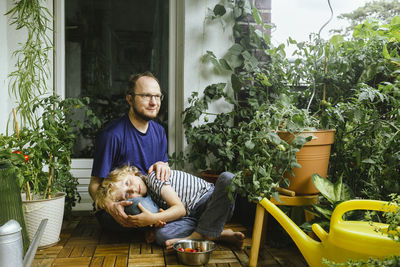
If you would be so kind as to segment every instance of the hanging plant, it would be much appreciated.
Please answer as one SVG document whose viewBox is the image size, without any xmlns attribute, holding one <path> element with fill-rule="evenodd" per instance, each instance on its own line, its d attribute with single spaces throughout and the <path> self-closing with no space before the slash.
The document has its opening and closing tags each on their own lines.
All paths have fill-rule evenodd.
<svg viewBox="0 0 400 267">
<path fill-rule="evenodd" d="M 15 70 L 10 73 L 9 94 L 15 97 L 17 104 L 17 112 L 21 119 L 22 125 L 35 123 L 35 115 L 33 111 L 33 100 L 44 93 L 48 92 L 48 80 L 50 76 L 49 54 L 52 50 L 53 46 L 50 33 L 52 33 L 51 22 L 52 16 L 47 8 L 43 4 L 43 0 L 21 0 L 16 2 L 13 8 L 5 14 L 10 17 L 10 25 L 15 25 L 17 30 L 26 30 L 26 41 L 19 43 L 19 48 L 12 53 L 16 59 Z"/>
</svg>

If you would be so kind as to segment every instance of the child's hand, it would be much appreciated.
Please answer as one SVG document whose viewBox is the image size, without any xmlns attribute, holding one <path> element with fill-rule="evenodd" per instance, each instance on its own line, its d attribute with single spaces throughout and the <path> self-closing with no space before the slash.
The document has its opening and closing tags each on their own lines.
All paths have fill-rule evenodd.
<svg viewBox="0 0 400 267">
<path fill-rule="evenodd" d="M 154 225 L 153 223 L 152 227 L 163 227 L 167 224 L 166 223 L 165 221 L 158 220 L 160 221 L 157 221 Z"/>
<path fill-rule="evenodd" d="M 140 227 L 149 226 L 153 225 L 156 220 L 154 215 L 155 214 L 149 211 L 145 208 L 143 206 L 141 203 L 138 203 L 138 207 L 141 211 L 141 213 L 136 215 L 128 215 L 128 216 L 130 223 L 130 227 Z"/>
<path fill-rule="evenodd" d="M 156 222 L 153 226 L 152 224 L 152 227 L 163 227 L 167 224 L 166 223 L 165 221 L 158 220 L 160 221 Z M 159 212 L 163 212 L 164 210 L 161 208 L 159 208 Z"/>
</svg>

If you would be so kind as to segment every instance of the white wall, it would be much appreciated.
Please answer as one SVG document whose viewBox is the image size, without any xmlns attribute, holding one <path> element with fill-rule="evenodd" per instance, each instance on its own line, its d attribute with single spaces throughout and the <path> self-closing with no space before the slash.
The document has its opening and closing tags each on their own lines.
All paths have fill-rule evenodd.
<svg viewBox="0 0 400 267">
<path fill-rule="evenodd" d="M 6 1 L 0 1 L 0 37 L 1 35 L 0 44 L 0 87 L 0 133 L 6 133 L 7 122 L 10 117 L 12 123 L 12 108 L 16 106 L 14 99 L 9 93 L 9 75 L 15 68 L 16 59 L 13 55 L 13 52 L 19 47 L 18 43 L 26 41 L 26 31 L 22 30 L 16 30 L 14 25 L 9 25 L 8 17 L 4 15 L 7 12 L 14 6 L 14 0 L 8 0 Z M 51 72 L 48 81 L 48 88 L 52 91 L 53 85 L 52 73 Z M 53 9 L 52 4 L 53 0 L 47 0 L 46 5 L 51 13 Z M 50 69 L 52 70 L 53 55 L 51 50 L 49 54 L 50 64 Z M 9 131 L 13 130 L 11 123 L 9 126 Z M 48 36 L 52 36 L 51 31 Z"/>
<path fill-rule="evenodd" d="M 205 22 L 205 19 L 208 12 L 208 8 L 213 9 L 216 4 L 220 2 L 219 0 L 200 1 L 196 0 L 185 1 L 185 41 L 184 68 L 185 72 L 184 79 L 184 93 L 185 107 L 188 105 L 187 100 L 193 91 L 202 92 L 205 87 L 213 83 L 222 82 L 226 82 L 230 79 L 229 75 L 215 74 L 211 63 L 206 64 L 201 62 L 201 58 L 208 50 L 213 52 L 217 57 L 221 57 L 226 53 L 228 48 L 233 44 L 232 31 L 232 25 L 226 25 L 225 30 L 223 29 L 221 24 L 217 21 Z M 226 109 L 228 106 L 220 105 L 212 107 L 215 109 Z"/>
</svg>

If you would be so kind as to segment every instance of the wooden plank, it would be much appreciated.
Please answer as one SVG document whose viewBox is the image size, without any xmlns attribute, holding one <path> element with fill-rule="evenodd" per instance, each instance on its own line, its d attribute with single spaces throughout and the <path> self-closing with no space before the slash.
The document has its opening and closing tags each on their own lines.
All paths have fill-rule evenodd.
<svg viewBox="0 0 400 267">
<path fill-rule="evenodd" d="M 133 255 L 135 256 L 129 258 L 128 266 L 165 266 L 164 263 L 164 258 L 163 254 L 144 254 L 146 255 L 141 254 L 139 255 Z"/>
<path fill-rule="evenodd" d="M 126 267 L 128 262 L 128 256 L 123 256 L 119 255 L 121 256 L 117 256 L 115 264 L 115 267 Z"/>
<path fill-rule="evenodd" d="M 152 253 L 155 254 L 162 254 L 163 252 L 163 248 L 155 244 L 152 244 Z"/>
<path fill-rule="evenodd" d="M 151 244 L 143 243 L 141 243 L 141 254 L 151 254 L 152 252 L 152 248 Z"/>
<path fill-rule="evenodd" d="M 46 258 L 56 258 L 60 251 L 61 251 L 63 247 L 58 245 L 49 248 L 37 250 L 36 255 L 35 253 L 35 258 L 41 259 Z"/>
<path fill-rule="evenodd" d="M 82 245 L 91 246 L 96 246 L 99 242 L 99 240 L 92 237 L 71 237 L 66 243 L 65 245 L 68 246 L 78 246 Z"/>
<path fill-rule="evenodd" d="M 242 250 L 234 250 L 233 252 L 236 256 L 241 264 L 241 265 L 245 266 L 248 266 L 249 264 L 249 259 L 247 254 Z"/>
<path fill-rule="evenodd" d="M 178 265 L 178 261 L 176 253 L 172 253 L 168 254 L 165 254 L 165 260 L 166 266 L 170 267 L 171 266 L 176 266 Z"/>
<path fill-rule="evenodd" d="M 127 244 L 109 244 L 105 245 L 98 245 L 96 248 L 94 255 L 97 256 L 123 255 L 128 255 L 129 247 L 129 245 Z"/>
<path fill-rule="evenodd" d="M 93 257 L 90 263 L 90 267 L 102 267 L 104 259 L 104 257 Z"/>
<path fill-rule="evenodd" d="M 59 266 L 64 266 L 73 267 L 71 266 L 78 267 L 87 267 L 89 264 L 91 260 L 91 257 L 80 257 L 76 258 L 56 258 L 54 261 L 52 266 L 56 267 Z"/>
<path fill-rule="evenodd" d="M 54 258 L 48 259 L 50 258 L 45 258 L 47 259 L 34 259 L 32 263 L 31 267 L 51 267 L 54 260 Z"/>
<path fill-rule="evenodd" d="M 95 246 L 85 246 L 84 251 L 83 249 L 82 256 L 85 257 L 85 256 L 92 257 L 94 254 L 94 252 L 96 248 Z"/>
<path fill-rule="evenodd" d="M 72 246 L 64 246 L 58 255 L 59 258 L 68 258 L 70 255 L 74 247 Z"/>
<path fill-rule="evenodd" d="M 114 267 L 116 259 L 116 256 L 112 255 L 107 255 L 109 256 L 105 256 L 103 263 L 103 265 L 101 266 L 106 267 Z"/>
<path fill-rule="evenodd" d="M 289 248 L 282 250 L 283 249 L 273 248 L 267 248 L 267 249 L 274 259 L 282 265 L 285 266 L 297 266 L 301 267 L 304 266 L 304 267 L 308 266 L 306 262 L 302 256 L 298 251 L 296 248 Z"/>
<path fill-rule="evenodd" d="M 136 243 L 130 243 L 129 248 L 130 246 L 129 251 L 129 257 L 133 256 L 134 255 L 140 254 L 140 247 L 141 247 L 139 243 L 135 242 Z"/>
<path fill-rule="evenodd" d="M 74 247 L 69 257 L 81 257 L 83 253 L 85 247 L 79 246 L 75 247 Z"/>
</svg>

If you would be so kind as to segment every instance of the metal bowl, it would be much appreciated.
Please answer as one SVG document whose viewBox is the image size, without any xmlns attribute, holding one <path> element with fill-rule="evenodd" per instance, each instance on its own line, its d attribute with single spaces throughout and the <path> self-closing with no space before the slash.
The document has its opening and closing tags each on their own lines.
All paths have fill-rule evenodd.
<svg viewBox="0 0 400 267">
<path fill-rule="evenodd" d="M 180 240 L 173 245 L 174 250 L 177 252 L 178 258 L 180 262 L 186 265 L 202 265 L 207 264 L 210 258 L 212 252 L 216 249 L 216 245 L 213 241 L 205 240 Z M 196 249 L 198 252 L 191 252 L 179 251 L 180 248 L 186 249 L 187 248 Z"/>
</svg>

